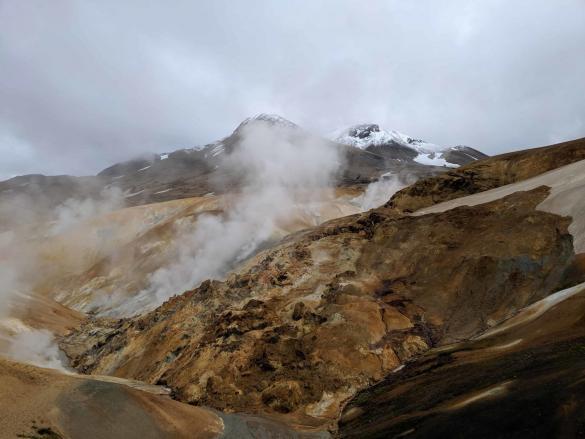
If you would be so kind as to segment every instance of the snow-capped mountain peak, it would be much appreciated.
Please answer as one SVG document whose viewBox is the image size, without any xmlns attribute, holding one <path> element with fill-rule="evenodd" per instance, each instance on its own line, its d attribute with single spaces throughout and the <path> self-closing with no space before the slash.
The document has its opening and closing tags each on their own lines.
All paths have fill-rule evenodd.
<svg viewBox="0 0 585 439">
<path fill-rule="evenodd" d="M 230 139 L 240 134 L 242 129 L 247 126 L 259 124 L 262 124 L 271 128 L 280 128 L 286 130 L 300 130 L 299 126 L 283 117 L 276 114 L 262 113 L 247 118 L 240 123 L 231 135 L 203 147 L 204 152 L 206 157 L 217 157 L 226 152 L 226 145 L 231 143 Z"/>
<path fill-rule="evenodd" d="M 409 147 L 419 152 L 427 153 L 440 152 L 445 148 L 439 146 L 410 136 L 394 130 L 385 130 L 380 128 L 378 124 L 359 124 L 332 133 L 328 138 L 339 143 L 355 146 L 361 149 L 365 149 L 371 146 L 376 146 L 393 143 Z"/>
<path fill-rule="evenodd" d="M 381 129 L 379 125 L 370 123 L 356 125 L 332 133 L 329 137 L 332 140 L 339 143 L 353 146 L 364 150 L 374 148 L 372 147 L 394 146 L 405 147 L 410 149 L 417 154 L 412 160 L 421 164 L 427 165 L 453 167 L 457 167 L 458 165 L 450 162 L 445 159 L 444 155 L 451 148 L 445 148 L 435 144 L 418 139 L 394 130 L 387 130 Z"/>
<path fill-rule="evenodd" d="M 265 113 L 261 113 L 254 116 L 246 118 L 238 127 L 236 131 L 242 127 L 251 123 L 256 123 L 258 122 L 268 124 L 272 126 L 275 126 L 287 128 L 298 129 L 299 126 L 285 118 L 281 116 L 276 114 Z"/>
</svg>

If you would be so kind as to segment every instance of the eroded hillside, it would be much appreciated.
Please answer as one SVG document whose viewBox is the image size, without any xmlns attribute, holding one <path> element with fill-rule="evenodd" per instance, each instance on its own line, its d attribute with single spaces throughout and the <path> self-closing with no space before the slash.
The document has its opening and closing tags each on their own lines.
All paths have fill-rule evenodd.
<svg viewBox="0 0 585 439">
<path fill-rule="evenodd" d="M 585 364 L 585 285 L 581 284 L 570 289 L 559 292 L 540 301 L 527 308 L 510 320 L 477 338 L 430 351 L 374 386 L 358 394 L 346 407 L 340 422 L 340 437 L 357 438 L 381 438 L 406 436 L 416 438 L 468 437 L 481 438 L 505 437 L 560 438 L 580 437 L 584 431 L 585 407 L 583 371 Z"/>
<path fill-rule="evenodd" d="M 184 241 L 190 250 L 203 241 L 185 239 L 176 223 L 196 225 L 202 216 L 211 220 L 215 249 L 222 249 L 224 241 L 237 248 L 249 241 L 230 239 L 230 227 L 241 227 L 240 219 L 224 209 L 239 201 L 213 196 L 136 207 L 110 213 L 63 240 L 59 263 L 48 267 L 38 296 L 66 307 L 51 306 L 58 318 L 53 323 L 69 365 L 84 374 L 107 375 L 170 388 L 172 397 L 180 402 L 272 418 L 301 431 L 334 431 L 341 415 L 339 435 L 362 437 L 410 432 L 413 423 L 424 421 L 430 430 L 449 432 L 449 423 L 442 424 L 401 395 L 403 380 L 423 383 L 429 390 L 428 413 L 447 411 L 457 420 L 485 396 L 521 395 L 508 400 L 512 410 L 525 392 L 493 372 L 489 360 L 506 367 L 514 361 L 517 373 L 530 380 L 527 363 L 517 359 L 533 356 L 541 343 L 558 342 L 548 359 L 553 370 L 563 374 L 563 386 L 576 379 L 575 357 L 559 356 L 562 349 L 579 337 L 578 307 L 565 327 L 546 326 L 539 337 L 513 334 L 503 340 L 500 335 L 519 326 L 509 322 L 553 322 L 557 317 L 556 292 L 585 281 L 584 170 L 583 140 L 543 148 L 493 157 L 432 179 L 422 180 L 400 192 L 386 205 L 360 214 L 357 200 L 364 188 L 338 188 L 331 196 L 289 206 L 271 223 L 270 234 L 240 259 L 236 253 L 205 253 L 206 259 L 186 258 L 178 271 L 165 270 L 169 294 L 157 308 L 133 306 L 128 313 L 118 298 L 121 290 L 131 298 L 152 298 L 149 275 L 161 268 L 173 253 L 172 243 Z M 227 255 L 225 274 L 214 279 L 186 277 L 199 287 L 184 292 L 176 278 Z M 114 253 L 99 246 L 99 229 L 117 222 Z M 438 368 L 457 396 L 441 397 L 444 387 L 433 387 L 432 371 Z M 88 258 L 72 257 L 71 243 L 82 247 L 84 233 L 93 238 L 85 240 Z M 458 366 L 460 352 L 472 352 L 459 369 L 441 369 L 444 360 Z M 460 370 L 473 363 L 473 380 L 462 381 Z M 554 404 L 567 405 L 571 392 L 562 392 Z M 392 408 L 396 401 L 407 401 L 400 414 Z M 551 393 L 529 393 L 535 402 Z M 234 212 L 248 215 L 251 210 L 240 205 Z M 255 203 L 249 190 L 243 203 Z M 520 356 L 513 360 L 501 356 L 508 352 Z M 69 308 L 91 313 L 86 316 L 74 313 Z M 48 248 L 59 248 L 57 236 Z M 281 201 L 298 199 L 288 193 Z M 406 421 L 393 421 L 397 414 Z"/>
<path fill-rule="evenodd" d="M 386 206 L 406 212 L 412 212 L 439 203 L 492 189 L 528 179 L 544 173 L 581 160 L 585 160 L 585 138 L 559 144 L 509 153 L 481 160 L 447 172 L 435 177 L 423 179 L 395 194 Z"/>
<path fill-rule="evenodd" d="M 334 421 L 344 400 L 429 348 L 476 335 L 560 288 L 575 260 L 568 218 L 535 210 L 550 192 L 543 186 L 529 192 L 521 192 L 487 204 L 417 217 L 401 216 L 384 209 L 334 221 L 291 238 L 277 248 L 258 254 L 245 268 L 231 275 L 226 282 L 205 282 L 201 287 L 170 300 L 154 312 L 133 320 L 119 321 L 90 320 L 81 330 L 66 338 L 61 345 L 72 361 L 73 366 L 86 373 L 111 374 L 170 386 L 179 400 L 231 410 L 287 413 L 289 418 L 309 426 Z"/>
</svg>

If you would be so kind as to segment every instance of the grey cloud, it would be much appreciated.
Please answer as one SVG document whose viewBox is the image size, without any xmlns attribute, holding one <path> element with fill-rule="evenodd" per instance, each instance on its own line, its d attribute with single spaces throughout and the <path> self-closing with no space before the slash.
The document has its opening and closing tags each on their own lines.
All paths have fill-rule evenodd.
<svg viewBox="0 0 585 439">
<path fill-rule="evenodd" d="M 243 118 L 258 112 L 276 112 L 316 132 L 326 133 L 349 124 L 369 121 L 444 145 L 468 144 L 491 154 L 585 136 L 585 4 L 582 0 L 454 1 L 352 1 L 348 0 L 277 2 L 264 1 L 88 2 L 30 2 L 0 0 L 0 178 L 23 173 L 93 173 L 114 162 L 147 152 L 170 150 L 209 142 L 229 133 Z"/>
</svg>

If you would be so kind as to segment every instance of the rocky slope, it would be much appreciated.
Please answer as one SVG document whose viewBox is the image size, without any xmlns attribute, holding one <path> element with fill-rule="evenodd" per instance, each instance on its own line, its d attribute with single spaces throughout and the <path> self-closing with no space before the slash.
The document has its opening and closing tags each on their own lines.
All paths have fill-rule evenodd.
<svg viewBox="0 0 585 439">
<path fill-rule="evenodd" d="M 582 140 L 489 158 L 439 176 L 423 179 L 395 195 L 385 206 L 348 216 L 360 186 L 339 186 L 332 197 L 307 206 L 301 202 L 274 223 L 273 236 L 231 266 L 229 273 L 187 291 L 173 290 L 176 295 L 153 310 L 131 317 L 113 300 L 120 291 L 140 292 L 148 275 L 170 257 L 169 243 L 180 240 L 176 223 L 194 224 L 201 215 L 221 219 L 235 194 L 212 195 L 128 208 L 97 216 L 71 230 L 45 239 L 47 257 L 33 278 L 46 280 L 34 311 L 21 306 L 18 318 L 36 328 L 51 324 L 70 366 L 85 374 L 117 377 L 170 388 L 173 400 L 233 412 L 253 414 L 256 418 L 212 414 L 202 425 L 222 420 L 228 438 L 268 434 L 293 438 L 299 431 L 324 433 L 328 429 L 347 437 L 455 436 L 463 437 L 574 436 L 582 433 L 581 362 L 583 286 L 564 290 L 585 281 L 585 144 Z M 184 404 L 157 399 L 148 403 L 158 414 L 140 414 L 140 419 L 155 419 L 152 429 L 183 428 L 165 414 L 170 402 L 183 414 Z M 223 140 L 206 149 L 213 157 L 226 155 L 240 144 Z M 124 409 L 137 414 L 118 390 L 107 388 Z M 366 148 L 345 145 L 361 159 L 375 156 Z M 430 154 L 430 144 L 412 139 L 420 154 Z M 0 390 L 21 372 L 9 367 Z M 77 401 L 77 391 L 47 400 Z M 51 308 L 54 318 L 43 321 L 41 308 Z M 54 430 L 64 431 L 65 423 L 52 417 Z M 536 415 L 542 419 L 542 433 L 530 422 Z M 78 419 L 95 416 L 83 406 Z M 400 162 L 405 158 L 387 156 L 383 163 Z M 91 395 L 99 397 L 101 390 L 90 384 Z M 301 129 L 287 125 L 293 139 Z M 21 400 L 34 402 L 33 389 Z M 82 311 L 98 311 L 85 316 L 62 305 Z M 98 398 L 90 407 L 100 407 L 106 400 Z M 184 423 L 196 412 L 185 412 Z M 24 423 L 34 435 L 29 417 Z M 5 264 L 15 259 L 0 255 Z M 203 408 L 197 416 L 212 413 Z"/>
<path fill-rule="evenodd" d="M 582 368 L 585 360 L 582 348 L 584 342 L 585 284 L 581 284 L 545 298 L 476 338 L 430 351 L 375 386 L 360 393 L 346 406 L 340 422 L 340 435 L 346 437 L 578 437 L 585 432 Z M 570 231 L 576 256 L 573 266 L 566 273 L 566 287 L 584 281 L 585 265 L 585 161 L 581 160 L 522 181 L 465 197 L 458 198 L 418 210 L 414 215 L 423 216 L 493 201 L 518 191 L 529 190 L 545 185 L 551 188 L 551 195 L 536 208 L 572 217 Z M 564 163 L 583 152 L 575 147 L 583 142 L 571 142 L 546 149 L 549 159 L 558 151 L 558 163 Z M 539 151 L 523 153 L 524 164 L 532 168 L 539 161 Z M 544 159 L 545 169 L 552 165 Z"/>
<path fill-rule="evenodd" d="M 149 275 L 169 265 L 176 257 L 176 253 L 182 248 L 181 241 L 189 237 L 199 218 L 207 215 L 222 216 L 227 208 L 225 197 L 210 196 L 185 199 L 123 209 L 96 219 L 91 223 L 83 225 L 70 232 L 45 243 L 45 254 L 52 255 L 55 248 L 69 248 L 62 253 L 71 257 L 77 253 L 77 258 L 59 266 L 60 270 L 50 276 L 46 274 L 36 290 L 78 311 L 118 316 L 131 315 L 140 310 L 151 309 L 158 304 L 153 297 L 137 297 L 149 284 Z M 351 202 L 357 193 L 339 190 L 336 196 L 313 204 L 310 209 L 293 209 L 288 217 L 277 226 L 268 239 L 269 243 L 277 241 L 292 232 L 317 225 L 321 221 L 357 212 L 360 208 Z M 93 242 L 85 239 L 81 250 L 75 251 L 71 243 L 79 242 L 71 237 L 83 234 L 97 240 Z M 105 226 L 111 232 L 105 243 L 99 239 Z M 82 265 L 79 256 L 82 251 L 88 257 Z"/>
<path fill-rule="evenodd" d="M 433 178 L 424 179 L 395 194 L 386 206 L 405 212 L 410 212 L 442 202 L 495 188 L 527 179 L 551 170 L 585 159 L 585 139 L 576 140 L 555 145 L 514 152 L 485 159 L 442 174 Z"/>
<path fill-rule="evenodd" d="M 517 193 L 491 203 L 417 217 L 401 216 L 386 208 L 334 221 L 310 231 L 294 235 L 276 248 L 260 253 L 224 282 L 204 282 L 201 287 L 174 298 L 150 314 L 131 320 L 89 320 L 80 330 L 63 339 L 61 346 L 77 369 L 85 373 L 107 374 L 169 385 L 179 400 L 231 410 L 286 414 L 287 422 L 309 426 L 326 425 L 335 419 L 345 399 L 429 348 L 474 336 L 560 288 L 575 262 L 569 218 L 534 210 L 548 195 L 549 189 L 541 187 L 531 191 Z"/>
<path fill-rule="evenodd" d="M 230 196 L 209 196 L 183 199 L 121 209 L 97 215 L 74 224 L 56 234 L 47 236 L 46 228 L 26 236 L 15 236 L 3 246 L 0 241 L 0 261 L 7 270 L 26 278 L 25 288 L 37 299 L 54 301 L 76 311 L 96 314 L 122 316 L 146 309 L 151 309 L 158 304 L 153 297 L 139 299 L 138 295 L 149 285 L 149 275 L 169 265 L 183 246 L 182 242 L 192 235 L 198 219 L 205 216 L 223 217 L 231 205 Z M 314 226 L 330 219 L 358 212 L 361 208 L 354 201 L 360 194 L 359 190 L 347 188 L 334 191 L 309 205 L 300 205 L 287 211 L 287 216 L 275 225 L 266 242 L 274 242 L 295 231 Z M 16 301 L 17 308 L 11 315 L 20 318 L 27 307 L 19 305 L 30 299 Z"/>
<path fill-rule="evenodd" d="M 585 433 L 585 383 L 583 376 L 585 361 L 585 285 L 581 285 L 559 292 L 530 306 L 508 321 L 475 339 L 429 351 L 376 385 L 359 393 L 345 408 L 340 424 L 339 436 L 351 438 L 381 438 L 398 437 L 421 438 L 510 438 L 514 437 L 547 438 L 579 438 Z"/>
<path fill-rule="evenodd" d="M 177 400 L 227 410 L 251 412 L 277 417 L 291 425 L 320 429 L 333 426 L 348 398 L 424 354 L 445 346 L 469 340 L 501 324 L 526 307 L 563 288 L 585 280 L 581 223 L 568 216 L 581 212 L 583 206 L 573 200 L 583 189 L 582 169 L 583 161 L 541 176 L 483 194 L 476 194 L 477 200 L 458 199 L 460 206 L 437 205 L 435 210 L 407 216 L 392 205 L 336 220 L 290 236 L 277 246 L 258 253 L 221 282 L 211 281 L 173 298 L 152 312 L 129 320 L 91 319 L 60 341 L 74 368 L 85 373 L 106 374 L 169 386 Z M 559 155 L 558 164 L 579 157 L 578 147 L 568 154 L 565 144 L 549 148 L 550 156 Z M 370 433 L 345 413 L 341 434 Z M 523 153 L 523 162 L 530 169 L 540 156 L 540 151 Z M 518 181 L 536 171 L 516 169 Z M 487 170 L 497 165 L 497 157 L 488 163 Z M 502 163 L 509 163 L 508 156 L 503 156 Z"/>
</svg>

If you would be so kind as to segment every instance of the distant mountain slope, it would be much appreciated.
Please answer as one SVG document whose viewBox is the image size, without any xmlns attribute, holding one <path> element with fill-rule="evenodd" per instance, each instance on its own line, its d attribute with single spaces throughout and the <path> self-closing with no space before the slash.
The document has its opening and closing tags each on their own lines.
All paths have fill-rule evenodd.
<svg viewBox="0 0 585 439">
<path fill-rule="evenodd" d="M 74 177 L 65 175 L 59 176 L 47 176 L 34 174 L 15 177 L 0 183 L 0 232 L 24 225 L 22 224 L 47 221 L 54 213 L 55 208 L 70 199 L 97 199 L 109 180 L 98 177 Z"/>
<path fill-rule="evenodd" d="M 495 188 L 527 179 L 551 170 L 585 159 L 585 138 L 554 145 L 508 153 L 488 158 L 476 163 L 472 163 L 455 170 L 450 170 L 444 174 L 420 180 L 416 183 L 396 193 L 386 206 L 407 212 L 412 212 L 442 202 Z"/>
<path fill-rule="evenodd" d="M 412 161 L 425 165 L 442 166 L 453 168 L 479 160 L 488 156 L 468 146 L 443 147 L 415 138 L 393 130 L 389 131 L 383 130 L 376 124 L 360 124 L 335 132 L 329 136 L 334 141 L 378 154 L 391 159 L 395 159 L 407 162 Z"/>
<path fill-rule="evenodd" d="M 133 161 L 123 166 L 117 165 L 119 169 L 132 169 L 129 173 L 112 176 L 112 184 L 123 188 L 133 195 L 128 200 L 129 204 L 134 205 L 149 202 L 204 195 L 210 192 L 219 193 L 237 189 L 240 176 L 226 174 L 222 166 L 222 160 L 238 148 L 243 140 L 243 129 L 252 125 L 258 125 L 277 130 L 284 135 L 290 137 L 291 142 L 301 142 L 306 141 L 323 142 L 328 141 L 302 129 L 297 125 L 277 115 L 261 114 L 245 120 L 227 137 L 202 147 L 183 149 L 158 155 L 149 163 Z M 425 153 L 421 148 L 421 160 L 416 161 L 417 151 L 405 145 L 403 156 L 388 153 L 389 148 L 362 148 L 347 142 L 337 142 L 344 160 L 338 176 L 338 185 L 367 184 L 388 172 L 395 173 L 410 183 L 421 177 L 435 175 L 445 171 L 447 163 L 442 159 L 424 161 Z M 466 156 L 465 164 L 471 160 Z"/>
<path fill-rule="evenodd" d="M 103 188 L 118 187 L 124 192 L 124 203 L 128 206 L 235 191 L 239 188 L 242 176 L 226 171 L 222 161 L 241 145 L 243 128 L 253 125 L 261 125 L 290 137 L 292 142 L 298 141 L 333 142 L 307 132 L 297 125 L 277 115 L 260 114 L 245 120 L 228 136 L 211 144 L 152 155 L 115 164 L 103 170 L 96 176 L 82 177 L 33 175 L 17 177 L 0 183 L 0 205 L 8 206 L 15 198 L 20 203 L 28 203 L 27 208 L 39 216 L 47 216 L 47 211 L 69 199 L 99 198 Z M 408 185 L 420 178 L 437 175 L 452 167 L 485 157 L 482 153 L 467 147 L 443 148 L 398 133 L 381 131 L 377 125 L 359 125 L 343 132 L 334 141 L 341 152 L 342 163 L 337 176 L 336 184 L 344 186 L 367 184 L 390 172 Z M 0 211 L 0 228 L 2 224 L 2 215 Z"/>
</svg>

